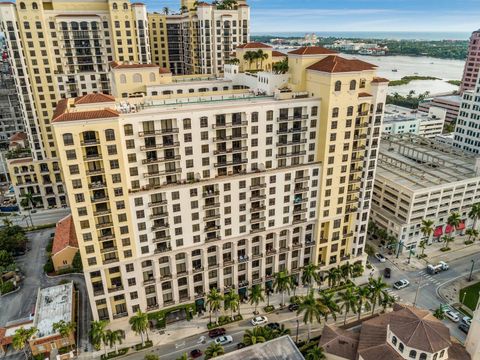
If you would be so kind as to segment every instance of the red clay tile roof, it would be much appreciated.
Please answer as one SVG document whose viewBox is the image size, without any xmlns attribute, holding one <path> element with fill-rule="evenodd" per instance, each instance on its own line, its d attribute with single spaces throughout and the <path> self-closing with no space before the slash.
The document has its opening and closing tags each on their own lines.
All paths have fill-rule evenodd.
<svg viewBox="0 0 480 360">
<path fill-rule="evenodd" d="M 33 158 L 31 157 L 25 157 L 27 158 L 16 159 L 9 162 L 11 164 L 17 164 L 29 162 L 33 162 Z"/>
<path fill-rule="evenodd" d="M 76 104 L 74 105 L 89 104 L 107 102 L 113 102 L 116 100 L 113 96 L 105 94 L 99 93 L 91 93 L 93 94 L 89 94 L 79 97 L 75 98 L 74 102 Z"/>
<path fill-rule="evenodd" d="M 391 82 L 388 79 L 379 77 L 374 77 L 372 81 L 372 83 L 378 83 Z"/>
<path fill-rule="evenodd" d="M 114 61 L 115 62 L 111 62 L 110 64 L 113 69 L 125 69 L 144 68 L 149 68 L 158 67 L 158 65 L 154 64 L 145 64 L 131 63 L 133 64 L 125 63 L 121 63 Z"/>
<path fill-rule="evenodd" d="M 74 224 L 71 214 L 57 223 L 52 248 L 52 255 L 54 255 L 66 248 L 67 246 L 78 248 L 78 244 Z"/>
<path fill-rule="evenodd" d="M 249 42 L 249 43 L 238 45 L 237 48 L 245 49 L 250 48 L 256 49 L 265 48 L 272 48 L 272 47 L 266 44 L 259 42 Z"/>
<path fill-rule="evenodd" d="M 288 54 L 301 55 L 320 55 L 337 54 L 337 52 L 333 50 L 317 46 L 305 46 L 307 47 L 302 47 L 295 50 L 289 52 Z"/>
<path fill-rule="evenodd" d="M 372 97 L 372 95 L 368 93 L 364 92 L 362 92 L 358 94 L 358 97 Z"/>
<path fill-rule="evenodd" d="M 323 348 L 327 354 L 335 355 L 339 357 L 351 360 L 356 360 L 357 356 L 357 352 L 360 333 L 356 332 L 349 331 L 343 330 L 333 326 L 325 325 L 320 339 L 319 346 Z"/>
<path fill-rule="evenodd" d="M 163 67 L 160 67 L 159 72 L 161 74 L 168 74 L 172 72 L 168 69 Z"/>
<path fill-rule="evenodd" d="M 15 141 L 19 141 L 26 140 L 27 138 L 27 134 L 23 132 L 18 132 L 11 136 L 10 139 L 11 142 Z"/>
<path fill-rule="evenodd" d="M 286 57 L 287 55 L 287 54 L 274 50 L 272 52 L 272 57 Z"/>
<path fill-rule="evenodd" d="M 374 70 L 377 66 L 360 60 L 354 59 L 346 59 L 342 57 L 334 55 L 330 55 L 307 68 L 307 69 L 312 70 L 331 73 L 349 72 L 353 72 L 369 70 Z"/>
<path fill-rule="evenodd" d="M 120 112 L 110 109 L 104 109 L 102 110 L 83 111 L 75 112 L 65 113 L 55 118 L 52 122 L 74 121 L 83 120 L 88 120 L 108 118 L 118 117 Z"/>
<path fill-rule="evenodd" d="M 68 99 L 63 99 L 58 102 L 54 112 L 53 115 L 52 120 L 53 122 L 56 118 L 65 113 L 68 107 Z"/>
</svg>

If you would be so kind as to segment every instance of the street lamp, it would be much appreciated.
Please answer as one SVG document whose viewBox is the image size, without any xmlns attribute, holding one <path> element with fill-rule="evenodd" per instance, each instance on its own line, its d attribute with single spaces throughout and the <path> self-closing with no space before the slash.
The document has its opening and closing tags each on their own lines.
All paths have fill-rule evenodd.
<svg viewBox="0 0 480 360">
<path fill-rule="evenodd" d="M 299 321 L 297 317 L 296 322 L 296 341 L 294 342 L 298 343 L 299 329 Z"/>
<path fill-rule="evenodd" d="M 471 262 L 472 264 L 468 280 L 469 282 L 472 281 L 472 275 L 475 264 L 475 260 L 472 259 Z"/>
</svg>

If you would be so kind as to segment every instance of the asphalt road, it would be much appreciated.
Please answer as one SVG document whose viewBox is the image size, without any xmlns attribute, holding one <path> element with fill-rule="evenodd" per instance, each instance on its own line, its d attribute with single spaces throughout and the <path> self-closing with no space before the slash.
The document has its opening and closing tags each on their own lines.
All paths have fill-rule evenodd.
<svg viewBox="0 0 480 360">
<path fill-rule="evenodd" d="M 70 214 L 70 208 L 61 209 L 41 210 L 37 210 L 37 212 L 30 215 L 35 226 L 39 225 L 52 224 L 57 222 L 61 219 Z M 12 222 L 17 225 L 17 224 L 24 227 L 29 226 L 31 223 L 28 211 L 22 211 L 21 214 L 16 214 L 9 217 Z"/>
<path fill-rule="evenodd" d="M 384 263 L 380 263 L 376 258 L 369 258 L 370 262 L 377 267 L 382 275 L 384 267 L 390 267 L 392 270 L 392 275 L 390 279 L 384 279 L 386 283 L 391 285 L 395 282 L 402 279 L 406 279 L 410 281 L 410 286 L 401 290 L 388 290 L 391 294 L 397 297 L 399 301 L 413 304 L 418 290 L 418 295 L 416 301 L 418 307 L 435 311 L 439 305 L 446 303 L 436 294 L 439 287 L 455 278 L 463 276 L 468 277 L 471 267 L 471 259 L 476 260 L 480 267 L 480 254 L 473 254 L 449 263 L 449 270 L 433 275 L 427 275 L 426 269 L 408 272 L 400 269 L 388 260 Z M 451 334 L 463 343 L 466 339 L 466 335 L 458 329 L 458 324 L 447 319 L 442 321 L 449 327 Z"/>
</svg>

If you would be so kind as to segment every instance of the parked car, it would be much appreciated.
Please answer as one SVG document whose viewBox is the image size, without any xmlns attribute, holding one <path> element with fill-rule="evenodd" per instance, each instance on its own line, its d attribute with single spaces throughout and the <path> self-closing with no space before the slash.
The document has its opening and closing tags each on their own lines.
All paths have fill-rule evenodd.
<svg viewBox="0 0 480 360">
<path fill-rule="evenodd" d="M 226 332 L 225 328 L 218 328 L 210 330 L 208 334 L 210 338 L 213 338 L 224 335 Z"/>
<path fill-rule="evenodd" d="M 386 278 L 390 278 L 391 276 L 391 268 L 388 268 L 388 267 L 384 269 L 384 277 Z"/>
<path fill-rule="evenodd" d="M 214 341 L 215 343 L 223 346 L 229 344 L 233 343 L 233 339 L 232 336 L 228 335 L 222 335 L 224 336 L 217 337 Z"/>
<path fill-rule="evenodd" d="M 245 343 L 241 342 L 237 344 L 237 349 L 241 349 L 245 347 L 246 347 Z"/>
<path fill-rule="evenodd" d="M 381 254 L 379 253 L 375 253 L 374 257 L 382 263 L 386 262 L 386 258 Z"/>
<path fill-rule="evenodd" d="M 293 303 L 289 305 L 288 308 L 289 310 L 293 312 L 293 311 L 297 311 L 299 307 L 299 305 L 295 303 Z"/>
<path fill-rule="evenodd" d="M 393 284 L 393 288 L 399 290 L 404 288 L 410 285 L 410 282 L 408 280 L 404 279 L 398 281 Z"/>
<path fill-rule="evenodd" d="M 470 327 L 471 325 L 471 320 L 472 320 L 469 316 L 465 316 L 461 319 L 461 323 L 466 325 Z"/>
<path fill-rule="evenodd" d="M 276 323 L 269 323 L 265 326 L 271 329 L 272 330 L 276 330 L 280 328 L 280 324 L 275 322 Z"/>
<path fill-rule="evenodd" d="M 458 327 L 460 330 L 466 334 L 468 334 L 470 328 L 471 327 L 464 323 L 461 323 Z"/>
<path fill-rule="evenodd" d="M 264 324 L 268 323 L 268 321 L 267 317 L 263 316 L 257 316 L 251 320 L 251 324 L 254 326 L 264 325 Z"/>
<path fill-rule="evenodd" d="M 190 352 L 190 356 L 193 360 L 194 359 L 201 357 L 203 354 L 201 350 L 199 349 L 195 349 Z"/>
<path fill-rule="evenodd" d="M 460 319 L 458 314 L 451 310 L 445 310 L 444 312 L 446 317 L 450 319 L 450 320 L 454 322 L 458 322 Z"/>
</svg>

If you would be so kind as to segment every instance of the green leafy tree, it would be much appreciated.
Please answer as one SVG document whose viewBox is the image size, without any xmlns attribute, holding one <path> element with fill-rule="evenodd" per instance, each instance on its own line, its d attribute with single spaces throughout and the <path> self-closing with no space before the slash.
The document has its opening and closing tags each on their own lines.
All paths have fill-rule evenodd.
<svg viewBox="0 0 480 360">
<path fill-rule="evenodd" d="M 33 327 L 28 329 L 22 327 L 18 329 L 17 329 L 14 334 L 12 338 L 12 344 L 15 350 L 22 350 L 26 359 L 30 358 L 28 352 L 29 350 L 28 340 L 38 331 L 37 328 Z"/>
<path fill-rule="evenodd" d="M 419 248 L 423 250 L 422 251 L 421 255 L 422 257 L 424 256 L 424 252 L 426 248 L 426 242 L 423 240 L 421 240 L 419 244 Z"/>
<path fill-rule="evenodd" d="M 261 302 L 265 301 L 263 293 L 264 292 L 261 286 L 259 285 L 255 285 L 249 289 L 249 295 L 248 299 L 250 304 L 255 306 L 255 314 L 257 314 L 257 308 L 260 302 Z"/>
<path fill-rule="evenodd" d="M 289 71 L 288 59 L 286 58 L 282 60 L 282 61 L 274 63 L 272 66 L 272 69 L 275 74 L 285 74 Z"/>
<path fill-rule="evenodd" d="M 36 200 L 32 193 L 29 192 L 24 194 L 22 200 L 20 201 L 20 205 L 24 208 L 28 208 L 28 210 L 30 221 L 32 228 L 34 225 L 33 220 L 31 214 L 31 209 L 36 207 Z"/>
<path fill-rule="evenodd" d="M 14 254 L 25 250 L 27 242 L 27 237 L 24 229 L 16 224 L 12 226 L 6 227 L 0 229 L 0 249 L 6 251 L 11 254 Z"/>
<path fill-rule="evenodd" d="M 155 354 L 147 354 L 144 356 L 144 360 L 160 360 L 159 356 Z"/>
<path fill-rule="evenodd" d="M 256 62 L 257 56 L 256 52 L 252 51 L 246 51 L 243 57 L 245 61 L 247 61 L 249 65 L 249 70 L 251 70 L 252 65 L 255 60 Z"/>
<path fill-rule="evenodd" d="M 72 268 L 74 272 L 78 273 L 82 273 L 83 271 L 83 267 L 81 258 L 80 251 L 76 251 L 78 252 L 74 255 L 72 262 Z"/>
<path fill-rule="evenodd" d="M 386 311 L 386 309 L 393 306 L 393 303 L 394 305 L 396 301 L 394 297 L 388 294 L 387 294 L 382 298 L 381 302 L 381 306 L 382 306 L 384 311 Z"/>
<path fill-rule="evenodd" d="M 10 266 L 13 264 L 15 264 L 13 257 L 10 253 L 5 250 L 0 250 L 0 266 L 1 268 L 5 268 Z"/>
<path fill-rule="evenodd" d="M 258 49 L 260 50 L 257 50 L 257 59 L 260 60 L 260 68 L 263 69 L 263 62 L 268 59 L 269 56 L 267 52 L 266 54 L 262 49 Z M 258 65 L 257 63 L 257 67 L 258 69 Z"/>
<path fill-rule="evenodd" d="M 129 323 L 131 327 L 131 328 L 136 334 L 141 336 L 142 347 L 146 346 L 145 345 L 144 336 L 145 333 L 148 341 L 148 325 L 149 323 L 147 314 L 142 312 L 141 310 L 138 310 L 136 314 L 129 319 Z"/>
<path fill-rule="evenodd" d="M 389 286 L 384 282 L 383 281 L 381 277 L 380 277 L 376 279 L 370 278 L 368 283 L 369 293 L 369 299 L 370 303 L 372 306 L 372 315 L 374 314 L 376 305 L 381 305 L 382 301 L 382 299 L 387 295 L 386 290 Z"/>
<path fill-rule="evenodd" d="M 318 346 L 313 346 L 315 347 L 310 348 L 307 353 L 305 357 L 305 360 L 322 360 L 326 359 L 323 348 L 322 348 Z"/>
<path fill-rule="evenodd" d="M 219 291 L 215 288 L 213 288 L 207 295 L 207 300 L 206 302 L 209 307 L 210 317 L 210 324 L 212 321 L 212 313 L 215 312 L 217 316 L 215 322 L 218 323 L 218 311 L 220 310 L 221 306 L 221 302 L 223 301 L 223 297 Z"/>
<path fill-rule="evenodd" d="M 434 311 L 433 316 L 435 317 L 439 320 L 444 320 L 445 318 L 445 314 L 441 305 Z"/>
<path fill-rule="evenodd" d="M 233 314 L 235 311 L 239 311 L 238 315 L 240 315 L 240 298 L 239 296 L 236 292 L 232 291 L 224 295 L 224 306 L 225 310 L 230 310 L 231 314 L 231 318 L 233 319 Z"/>
<path fill-rule="evenodd" d="M 103 341 L 105 337 L 106 328 L 107 322 L 103 320 L 99 320 L 101 321 L 93 321 L 91 324 L 90 335 L 91 341 L 93 345 L 96 350 L 99 350 Z"/>
<path fill-rule="evenodd" d="M 468 217 L 473 220 L 472 228 L 475 229 L 477 229 L 477 222 L 480 216 L 480 203 L 476 203 L 474 204 L 473 204 L 468 214 Z"/>
<path fill-rule="evenodd" d="M 443 239 L 444 245 L 443 249 L 445 250 L 449 249 L 449 244 L 454 241 L 454 237 L 453 237 L 449 235 L 445 235 L 441 238 Z"/>
<path fill-rule="evenodd" d="M 299 303 L 299 307 L 297 311 L 297 315 L 303 314 L 303 322 L 307 325 L 308 329 L 308 340 L 310 340 L 311 332 L 311 326 L 314 321 L 320 323 L 321 319 L 321 314 L 329 310 L 322 307 L 317 301 L 314 296 L 314 292 L 310 291 L 307 295 L 301 298 Z"/>
<path fill-rule="evenodd" d="M 223 346 L 214 342 L 212 342 L 207 348 L 205 351 L 205 359 L 209 359 L 217 357 L 223 355 L 225 352 Z"/>
<path fill-rule="evenodd" d="M 343 310 L 344 314 L 344 325 L 346 324 L 347 318 L 349 312 L 357 313 L 358 301 L 358 299 L 354 290 L 352 287 L 347 287 L 344 291 L 339 294 L 339 298 L 342 302 L 341 309 Z"/>
<path fill-rule="evenodd" d="M 282 294 L 282 302 L 281 306 L 285 306 L 285 295 L 286 291 L 289 295 L 292 287 L 292 280 L 291 278 L 286 271 L 279 271 L 275 276 L 273 286 L 276 291 L 277 292 Z"/>
<path fill-rule="evenodd" d="M 479 236 L 479 231 L 477 229 L 473 228 L 470 228 L 466 229 L 465 233 L 468 237 L 468 241 L 471 241 L 472 237 L 475 239 Z"/>
<path fill-rule="evenodd" d="M 183 353 L 180 357 L 175 360 L 187 360 L 189 359 L 187 353 Z"/>
<path fill-rule="evenodd" d="M 165 7 L 163 8 L 163 12 L 165 15 L 169 15 L 170 11 L 171 10 L 167 7 Z"/>
<path fill-rule="evenodd" d="M 358 320 L 360 320 L 362 312 L 362 310 L 364 307 L 366 311 L 370 311 L 370 301 L 369 303 L 370 295 L 370 290 L 367 285 L 363 287 L 356 287 L 356 294 L 358 302 Z"/>
<path fill-rule="evenodd" d="M 336 286 L 341 277 L 341 273 L 339 269 L 337 268 L 332 268 L 327 271 L 328 286 L 331 287 Z"/>
<path fill-rule="evenodd" d="M 266 342 L 267 340 L 265 336 L 265 332 L 264 328 L 260 327 L 257 326 L 252 329 L 247 329 L 244 334 L 243 339 L 243 343 L 247 346 L 253 345 Z"/>
<path fill-rule="evenodd" d="M 290 329 L 286 328 L 284 324 L 280 324 L 280 327 L 274 330 L 273 331 L 273 338 L 282 337 L 280 336 L 290 335 L 291 333 Z"/>
<path fill-rule="evenodd" d="M 118 354 L 118 345 L 123 343 L 123 334 L 120 330 L 116 330 L 112 331 L 113 330 L 107 330 L 105 336 L 107 343 L 110 348 L 115 348 L 115 353 Z"/>
<path fill-rule="evenodd" d="M 315 283 L 319 283 L 320 279 L 319 280 L 318 268 L 319 267 L 312 263 L 308 263 L 303 269 L 301 277 L 301 280 L 303 284 L 308 286 L 309 290 L 311 290 Z"/>
</svg>

